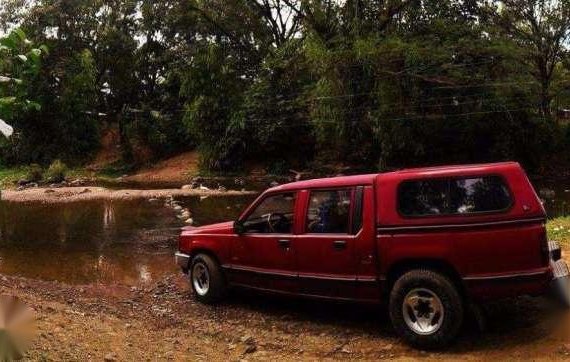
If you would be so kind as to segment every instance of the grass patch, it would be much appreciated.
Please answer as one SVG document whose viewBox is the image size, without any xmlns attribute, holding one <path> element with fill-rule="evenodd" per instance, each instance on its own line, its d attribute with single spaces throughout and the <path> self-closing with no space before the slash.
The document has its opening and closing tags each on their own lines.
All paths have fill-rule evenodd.
<svg viewBox="0 0 570 362">
<path fill-rule="evenodd" d="M 13 189 L 17 187 L 17 181 L 23 179 L 28 179 L 30 174 L 31 166 L 19 166 L 21 167 L 7 168 L 0 168 L 0 189 Z M 77 168 L 79 169 L 72 169 L 68 170 L 65 174 L 68 179 L 72 179 L 91 176 L 91 174 L 83 169 Z M 46 182 L 45 177 L 44 178 L 43 182 Z"/>
<path fill-rule="evenodd" d="M 555 240 L 570 247 L 570 217 L 566 216 L 567 217 L 559 217 L 548 221 L 547 226 L 548 236 L 550 240 Z"/>
<path fill-rule="evenodd" d="M 29 170 L 28 167 L 18 167 L 16 168 L 0 168 L 0 189 L 13 188 L 16 182 L 20 179 L 25 178 Z"/>
</svg>

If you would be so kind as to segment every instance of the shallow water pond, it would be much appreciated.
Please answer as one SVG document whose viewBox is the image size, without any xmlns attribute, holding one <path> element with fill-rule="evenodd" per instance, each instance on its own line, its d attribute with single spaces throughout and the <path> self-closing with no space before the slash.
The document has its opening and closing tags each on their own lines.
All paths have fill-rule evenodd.
<svg viewBox="0 0 570 362">
<path fill-rule="evenodd" d="M 184 226 L 172 209 L 163 206 L 163 202 L 135 201 L 93 201 L 61 204 L 19 203 L 0 202 L 0 273 L 75 284 L 99 283 L 132 285 L 152 282 L 168 274 L 178 271 L 173 259 L 180 227 Z M 253 197 L 213 197 L 202 200 L 198 197 L 182 199 L 181 204 L 190 208 L 197 224 L 204 224 L 235 218 Z"/>
<path fill-rule="evenodd" d="M 561 181 L 534 181 L 533 184 L 546 209 L 549 218 L 570 215 L 570 180 L 563 180 Z"/>
</svg>

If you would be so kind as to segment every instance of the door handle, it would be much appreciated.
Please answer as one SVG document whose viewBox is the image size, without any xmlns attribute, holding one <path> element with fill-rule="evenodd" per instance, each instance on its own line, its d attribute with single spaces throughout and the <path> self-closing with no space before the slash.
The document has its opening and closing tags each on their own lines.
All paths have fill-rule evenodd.
<svg viewBox="0 0 570 362">
<path fill-rule="evenodd" d="M 282 240 L 278 240 L 278 245 L 283 249 L 288 249 L 290 247 L 291 243 L 291 241 L 286 239 L 280 239 Z"/>
<path fill-rule="evenodd" d="M 333 241 L 333 248 L 337 250 L 341 250 L 346 249 L 347 243 L 345 240 L 335 240 L 337 241 Z"/>
</svg>

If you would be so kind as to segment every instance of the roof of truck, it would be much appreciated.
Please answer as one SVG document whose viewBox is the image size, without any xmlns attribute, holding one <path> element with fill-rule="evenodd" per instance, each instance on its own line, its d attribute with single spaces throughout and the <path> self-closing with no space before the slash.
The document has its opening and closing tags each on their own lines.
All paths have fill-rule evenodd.
<svg viewBox="0 0 570 362">
<path fill-rule="evenodd" d="M 349 176 L 341 176 L 326 178 L 311 179 L 289 183 L 277 186 L 267 191 L 284 191 L 314 188 L 328 188 L 348 186 L 367 185 L 371 185 L 378 176 L 395 177 L 393 176 L 414 174 L 421 175 L 427 175 L 440 174 L 452 171 L 454 172 L 466 170 L 464 171 L 490 172 L 494 170 L 503 170 L 521 166 L 516 162 L 500 162 L 496 163 L 474 164 L 436 166 L 404 169 L 382 173 L 369 174 Z"/>
<path fill-rule="evenodd" d="M 394 171 L 390 172 L 396 174 L 422 173 L 431 172 L 438 171 L 436 172 L 449 171 L 462 170 L 487 169 L 499 169 L 507 167 L 508 168 L 515 166 L 520 167 L 517 162 L 498 162 L 496 163 L 467 164 L 459 165 L 452 165 L 436 166 L 417 168 L 411 168 Z"/>
<path fill-rule="evenodd" d="M 363 185 L 371 185 L 379 174 L 364 174 L 366 175 L 341 176 L 326 178 L 311 179 L 289 183 L 277 186 L 268 190 L 272 191 L 284 191 L 301 189 L 316 188 L 337 187 Z"/>
</svg>

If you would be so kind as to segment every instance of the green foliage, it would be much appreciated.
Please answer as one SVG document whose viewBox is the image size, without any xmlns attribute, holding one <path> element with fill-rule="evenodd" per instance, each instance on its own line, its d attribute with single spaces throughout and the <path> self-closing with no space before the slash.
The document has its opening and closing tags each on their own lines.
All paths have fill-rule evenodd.
<svg viewBox="0 0 570 362">
<path fill-rule="evenodd" d="M 36 164 L 31 164 L 28 169 L 26 177 L 26 181 L 27 180 L 31 182 L 41 182 L 44 176 L 44 170 L 40 165 Z"/>
<path fill-rule="evenodd" d="M 58 155 L 63 158 L 70 161 L 83 159 L 97 149 L 99 138 L 96 107 L 97 102 L 98 90 L 96 82 L 97 72 L 96 64 L 90 51 L 85 49 L 77 54 L 65 64 L 65 75 L 61 82 L 61 98 L 54 105 L 62 116 L 58 121 L 58 128 L 66 131 L 57 136 L 66 147 L 66 152 Z"/>
<path fill-rule="evenodd" d="M 28 84 L 39 72 L 42 55 L 48 50 L 44 47 L 34 48 L 32 42 L 28 40 L 25 33 L 21 29 L 17 28 L 10 32 L 7 36 L 0 38 L 0 119 L 11 121 L 17 113 L 34 111 L 38 111 L 42 108 L 37 102 L 29 100 Z"/>
<path fill-rule="evenodd" d="M 0 166 L 0 190 L 3 189 L 13 187 L 16 182 L 21 179 L 25 178 L 27 174 L 27 167 L 5 168 Z"/>
<path fill-rule="evenodd" d="M 568 1 L 505 1 L 500 7 L 496 1 L 352 1 L 250 0 L 229 1 L 167 0 L 85 0 L 72 2 L 36 1 L 27 9 L 12 11 L 19 0 L 8 0 L 0 17 L 7 23 L 19 23 L 36 43 L 48 46 L 33 48 L 19 29 L 0 42 L 0 55 L 9 52 L 0 62 L 0 74 L 9 67 L 14 75 L 10 91 L 0 92 L 0 116 L 10 120 L 19 133 L 11 142 L 0 141 L 1 157 L 9 163 L 46 163 L 58 157 L 68 163 L 87 162 L 98 146 L 99 128 L 117 126 L 125 163 L 132 163 L 149 151 L 156 159 L 196 147 L 201 153 L 203 171 L 240 172 L 247 163 L 264 165 L 270 173 L 321 165 L 335 170 L 349 165 L 353 171 L 381 170 L 438 163 L 480 162 L 515 159 L 537 173 L 546 170 L 554 156 L 558 162 L 569 162 L 570 140 L 556 118 L 556 108 L 570 108 L 570 74 Z"/>
<path fill-rule="evenodd" d="M 548 236 L 550 240 L 554 240 L 566 245 L 570 245 L 570 217 L 559 217 L 548 221 L 547 226 Z"/>
<path fill-rule="evenodd" d="M 58 183 L 64 181 L 69 168 L 60 160 L 56 160 L 51 163 L 49 167 L 45 173 L 45 178 L 48 182 L 53 183 Z"/>
</svg>

